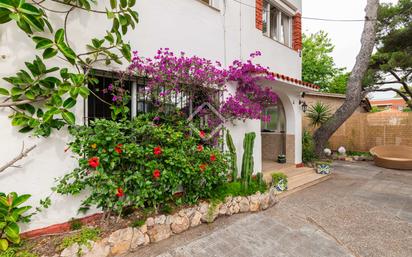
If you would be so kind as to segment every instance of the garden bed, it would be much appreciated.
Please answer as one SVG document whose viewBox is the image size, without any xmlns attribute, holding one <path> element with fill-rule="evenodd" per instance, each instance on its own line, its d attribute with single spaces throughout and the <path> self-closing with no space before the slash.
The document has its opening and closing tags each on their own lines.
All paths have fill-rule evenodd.
<svg viewBox="0 0 412 257">
<path fill-rule="evenodd" d="M 276 196 L 277 192 L 273 187 L 270 190 L 263 193 L 259 191 L 249 196 L 229 196 L 222 200 L 203 201 L 196 205 L 192 206 L 181 206 L 171 210 L 169 209 L 157 215 L 149 215 L 146 219 L 147 213 L 139 212 L 134 212 L 123 218 L 119 218 L 112 216 L 104 222 L 100 219 L 96 219 L 85 227 L 81 227 L 81 223 L 72 220 L 71 225 L 75 230 L 60 234 L 43 236 L 25 241 L 24 245 L 19 250 L 21 252 L 11 256 L 33 257 L 34 256 L 59 256 L 63 257 L 80 256 L 98 257 L 111 256 L 116 256 L 131 251 L 137 251 L 139 248 L 149 244 L 158 242 L 202 224 L 214 222 L 219 216 L 230 216 L 238 213 L 255 212 L 262 211 L 277 203 Z"/>
</svg>

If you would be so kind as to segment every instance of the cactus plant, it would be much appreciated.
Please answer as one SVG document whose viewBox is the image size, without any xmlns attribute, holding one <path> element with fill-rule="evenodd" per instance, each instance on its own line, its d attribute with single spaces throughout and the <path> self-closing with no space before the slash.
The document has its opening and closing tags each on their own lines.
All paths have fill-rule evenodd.
<svg viewBox="0 0 412 257">
<path fill-rule="evenodd" d="M 250 183 L 254 165 L 253 158 L 253 149 L 254 141 L 257 135 L 253 132 L 249 133 L 246 133 L 245 136 L 243 143 L 244 151 L 242 161 L 241 177 L 242 183 L 245 189 L 247 190 Z"/>
<path fill-rule="evenodd" d="M 231 165 L 230 165 L 232 173 L 231 172 L 232 180 L 233 181 L 237 181 L 238 176 L 237 159 L 236 149 L 234 145 L 233 140 L 231 136 L 229 131 L 227 131 L 226 138 L 226 142 L 229 150 L 230 156 Z"/>
</svg>

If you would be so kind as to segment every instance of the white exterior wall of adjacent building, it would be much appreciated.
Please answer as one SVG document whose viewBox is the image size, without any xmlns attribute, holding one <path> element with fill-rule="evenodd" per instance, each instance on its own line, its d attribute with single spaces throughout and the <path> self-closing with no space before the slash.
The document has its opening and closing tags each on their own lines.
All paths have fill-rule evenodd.
<svg viewBox="0 0 412 257">
<path fill-rule="evenodd" d="M 189 55 L 195 55 L 218 61 L 228 65 L 235 59 L 246 60 L 251 52 L 258 50 L 264 55 L 255 61 L 268 67 L 273 71 L 299 79 L 301 75 L 301 58 L 297 52 L 281 44 L 262 35 L 262 32 L 255 27 L 255 9 L 248 5 L 256 5 L 254 0 L 242 0 L 246 6 L 234 0 L 219 0 L 219 11 L 209 7 L 197 0 L 142 0 L 137 2 L 135 9 L 139 12 L 140 21 L 135 30 L 128 33 L 126 40 L 130 41 L 132 49 L 139 51 L 140 55 L 150 57 L 154 55 L 157 49 L 168 47 L 176 52 L 184 51 Z M 23 140 L 26 146 L 38 145 L 28 156 L 20 161 L 21 168 L 11 168 L 0 174 L 0 191 L 32 194 L 29 204 L 37 207 L 39 200 L 49 195 L 55 179 L 72 170 L 77 164 L 70 152 L 65 153 L 66 144 L 70 139 L 66 129 L 54 133 L 48 138 L 36 138 L 26 134 L 21 134 L 12 126 L 8 117 L 10 110 L 3 107 L 0 111 L 0 166 L 12 159 L 20 152 Z M 36 54 L 41 55 L 40 51 L 35 51 L 33 42 L 12 22 L 0 25 L 0 77 L 11 76 L 24 67 L 24 61 L 32 60 Z M 75 50 L 81 52 L 91 39 L 103 35 L 111 26 L 104 15 L 91 14 L 81 11 L 75 11 L 69 16 L 68 33 L 70 42 Z M 25 226 L 22 230 L 30 230 L 66 221 L 73 217 L 78 217 L 77 212 L 82 195 L 75 197 L 67 197 L 53 194 L 51 207 L 38 215 L 34 216 L 30 225 Z M 258 132 L 255 148 L 255 157 L 256 169 L 260 171 L 260 121 L 251 121 L 244 124 L 239 124 L 235 133 L 238 148 L 242 148 L 243 132 L 248 131 Z M 82 101 L 74 108 L 77 115 L 77 122 L 81 125 L 84 110 Z M 63 19 L 55 14 L 48 14 L 54 24 L 60 24 L 54 28 L 62 27 Z M 301 11 L 301 0 L 286 0 Z M 46 64 L 64 66 L 64 62 L 46 60 Z M 126 68 L 126 64 L 122 67 L 105 68 L 109 70 Z M 66 8 L 53 3 L 55 9 Z M 2 81 L 1 86 L 7 86 L 6 82 Z M 104 9 L 104 5 L 100 4 L 99 9 Z"/>
</svg>

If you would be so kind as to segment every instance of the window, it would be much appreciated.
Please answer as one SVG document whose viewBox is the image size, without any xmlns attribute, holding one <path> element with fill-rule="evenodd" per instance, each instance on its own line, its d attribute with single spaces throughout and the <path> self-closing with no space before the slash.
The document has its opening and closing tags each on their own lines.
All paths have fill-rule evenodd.
<svg viewBox="0 0 412 257">
<path fill-rule="evenodd" d="M 116 80 L 113 76 L 107 75 L 105 76 L 94 76 L 98 81 L 98 83 L 94 85 L 89 85 L 89 90 L 90 88 L 91 93 L 87 99 L 87 109 L 85 113 L 85 120 L 86 124 L 89 120 L 100 119 L 111 119 L 111 111 L 110 107 L 112 103 L 113 96 L 107 90 L 108 86 Z M 124 86 L 125 90 L 130 92 L 132 84 L 131 81 L 125 81 Z M 131 107 L 131 103 L 129 103 L 129 108 Z"/>
<path fill-rule="evenodd" d="M 219 0 L 199 0 L 202 2 L 208 5 L 217 9 L 219 9 Z"/>
<path fill-rule="evenodd" d="M 140 114 L 155 111 L 160 105 L 166 110 L 165 111 L 177 109 L 189 115 L 196 107 L 207 101 L 219 100 L 224 95 L 218 94 L 211 96 L 198 95 L 191 101 L 183 92 L 172 92 L 164 95 L 165 89 L 162 87 L 154 88 L 150 93 L 147 87 L 148 81 L 146 78 L 132 76 L 125 79 L 123 77 L 122 89 L 126 91 L 130 96 L 130 101 L 127 107 L 130 109 L 129 118 L 135 117 Z M 110 84 L 114 84 L 118 79 L 114 73 L 100 70 L 93 70 L 93 76 L 98 80 L 97 84 L 89 85 L 89 88 L 92 92 L 87 99 L 85 105 L 86 106 L 84 114 L 86 124 L 89 120 L 100 119 L 111 119 L 112 112 L 111 107 L 113 103 L 113 96 L 108 88 Z"/>
<path fill-rule="evenodd" d="M 271 121 L 267 122 L 262 121 L 261 126 L 261 130 L 264 132 L 274 132 L 281 133 L 285 132 L 286 128 L 286 119 L 284 109 L 282 104 L 280 100 L 276 105 L 268 107 L 264 110 L 264 115 L 269 116 Z"/>
<path fill-rule="evenodd" d="M 262 14 L 263 18 L 263 34 L 281 43 L 291 47 L 291 41 L 292 28 L 291 30 L 292 22 L 292 16 L 283 11 L 279 8 L 268 1 L 264 1 Z"/>
</svg>

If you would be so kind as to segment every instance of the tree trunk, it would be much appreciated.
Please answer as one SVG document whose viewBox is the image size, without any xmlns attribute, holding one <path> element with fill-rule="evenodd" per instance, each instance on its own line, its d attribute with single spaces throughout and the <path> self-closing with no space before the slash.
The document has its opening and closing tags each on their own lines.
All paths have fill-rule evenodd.
<svg viewBox="0 0 412 257">
<path fill-rule="evenodd" d="M 363 97 L 362 90 L 362 81 L 367 70 L 372 52 L 375 44 L 376 28 L 377 13 L 379 5 L 379 0 L 367 0 L 367 5 L 365 9 L 366 13 L 363 32 L 361 39 L 361 48 L 356 59 L 356 62 L 351 72 L 347 86 L 346 93 L 346 98 L 343 104 L 333 115 L 330 119 L 315 131 L 314 138 L 316 145 L 315 151 L 318 156 L 322 156 L 324 147 L 329 139 L 333 134 L 353 113 L 359 106 Z"/>
</svg>

